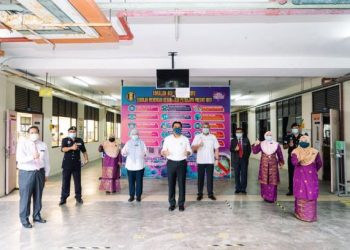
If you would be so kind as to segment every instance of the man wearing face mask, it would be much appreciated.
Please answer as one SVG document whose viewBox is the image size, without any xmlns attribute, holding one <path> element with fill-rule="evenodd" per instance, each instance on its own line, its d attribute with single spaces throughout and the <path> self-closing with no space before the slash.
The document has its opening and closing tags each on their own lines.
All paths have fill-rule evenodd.
<svg viewBox="0 0 350 250">
<path fill-rule="evenodd" d="M 239 193 L 246 194 L 248 172 L 249 159 L 251 152 L 251 145 L 249 139 L 245 136 L 243 136 L 243 128 L 237 128 L 234 138 L 231 141 L 231 145 L 230 150 L 232 154 L 232 165 L 234 170 L 235 180 L 235 193 L 237 194 Z"/>
<path fill-rule="evenodd" d="M 64 138 L 61 145 L 61 151 L 64 152 L 64 156 L 62 164 L 62 184 L 61 199 L 59 205 L 65 205 L 66 201 L 70 194 L 70 184 L 71 176 L 73 176 L 75 189 L 75 198 L 77 203 L 81 204 L 83 203 L 81 191 L 81 167 L 88 163 L 88 157 L 84 143 L 82 139 L 76 137 L 76 132 L 77 130 L 75 126 L 73 126 L 68 129 L 68 137 Z M 83 153 L 84 161 L 82 164 L 80 155 L 81 151 Z"/>
<path fill-rule="evenodd" d="M 289 196 L 293 195 L 293 188 L 294 166 L 292 163 L 291 159 L 291 155 L 292 151 L 298 147 L 300 138 L 302 137 L 302 135 L 299 131 L 299 126 L 296 122 L 291 125 L 291 131 L 292 133 L 287 135 L 284 139 L 283 146 L 284 149 L 288 149 L 288 170 L 289 184 L 288 193 L 285 195 Z"/>
<path fill-rule="evenodd" d="M 161 155 L 167 158 L 167 172 L 168 176 L 169 198 L 170 208 L 169 206 L 169 211 L 174 211 L 176 206 L 175 194 L 176 186 L 176 179 L 178 180 L 179 194 L 178 203 L 179 207 L 179 211 L 184 211 L 186 181 L 187 163 L 186 159 L 192 152 L 188 138 L 182 135 L 182 123 L 178 121 L 174 121 L 172 125 L 173 130 L 173 134 L 165 138 L 161 152 Z"/>
<path fill-rule="evenodd" d="M 33 195 L 33 222 L 46 223 L 46 220 L 42 219 L 40 212 L 42 207 L 42 195 L 45 182 L 49 176 L 50 168 L 49 158 L 47 145 L 39 139 L 39 129 L 37 126 L 33 126 L 28 129 L 29 138 L 18 141 L 16 156 L 17 162 L 17 167 L 19 170 L 18 183 L 19 181 L 20 203 L 19 214 L 22 225 L 26 228 L 32 228 L 32 225 L 29 220 L 31 201 Z"/>
<path fill-rule="evenodd" d="M 213 191 L 213 183 L 214 163 L 218 166 L 219 154 L 219 144 L 217 139 L 215 135 L 211 134 L 210 131 L 209 123 L 204 123 L 201 134 L 196 135 L 192 143 L 192 150 L 197 152 L 197 156 L 198 180 L 198 190 L 197 199 L 198 201 L 202 200 L 203 196 L 203 191 L 205 172 L 207 173 L 207 187 L 208 197 L 212 200 L 216 200 Z"/>
</svg>

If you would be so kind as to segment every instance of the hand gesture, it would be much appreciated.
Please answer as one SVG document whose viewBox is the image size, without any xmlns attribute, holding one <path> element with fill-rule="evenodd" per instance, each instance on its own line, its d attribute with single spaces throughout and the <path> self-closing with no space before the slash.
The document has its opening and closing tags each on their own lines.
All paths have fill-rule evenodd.
<svg viewBox="0 0 350 250">
<path fill-rule="evenodd" d="M 256 146 L 260 144 L 260 140 L 258 139 L 257 139 L 254 145 Z"/>
<path fill-rule="evenodd" d="M 293 140 L 291 140 L 289 144 L 290 147 L 293 147 L 294 145 Z"/>
<path fill-rule="evenodd" d="M 214 166 L 218 166 L 219 162 L 220 161 L 216 160 L 215 159 Z"/>
<path fill-rule="evenodd" d="M 48 180 L 48 176 L 45 176 L 45 182 L 49 181 Z"/>
<path fill-rule="evenodd" d="M 187 157 L 188 156 L 188 152 L 186 148 L 184 151 L 184 156 Z"/>
<path fill-rule="evenodd" d="M 71 150 L 72 150 L 76 151 L 78 148 L 77 144 L 75 143 L 71 146 Z"/>
<path fill-rule="evenodd" d="M 238 143 L 236 147 L 235 146 L 235 151 L 239 151 L 239 148 Z"/>
<path fill-rule="evenodd" d="M 198 145 L 199 147 L 203 147 L 204 145 L 203 140 L 200 140 L 199 144 Z"/>
<path fill-rule="evenodd" d="M 40 154 L 37 152 L 36 151 L 33 155 L 34 160 L 36 160 L 40 158 Z"/>
<path fill-rule="evenodd" d="M 162 155 L 165 157 L 168 157 L 170 154 L 169 150 L 167 149 L 162 151 Z"/>
<path fill-rule="evenodd" d="M 284 165 L 284 163 L 283 162 L 279 162 L 279 169 L 282 169 Z"/>
</svg>

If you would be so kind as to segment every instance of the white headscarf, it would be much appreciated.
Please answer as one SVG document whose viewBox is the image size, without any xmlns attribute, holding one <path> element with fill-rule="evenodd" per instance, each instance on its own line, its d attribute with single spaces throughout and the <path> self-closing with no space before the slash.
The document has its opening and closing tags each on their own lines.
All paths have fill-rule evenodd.
<svg viewBox="0 0 350 250">
<path fill-rule="evenodd" d="M 267 141 L 266 139 L 260 143 L 261 147 L 261 148 L 264 153 L 268 155 L 270 155 L 276 152 L 277 149 L 279 144 L 275 141 L 274 140 L 270 141 Z M 272 132 L 271 131 L 267 131 L 264 136 L 272 136 Z"/>
</svg>

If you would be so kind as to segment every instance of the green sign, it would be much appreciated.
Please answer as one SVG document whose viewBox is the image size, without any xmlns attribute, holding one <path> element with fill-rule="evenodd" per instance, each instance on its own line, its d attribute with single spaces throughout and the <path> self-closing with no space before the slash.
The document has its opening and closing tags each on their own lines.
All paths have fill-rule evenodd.
<svg viewBox="0 0 350 250">
<path fill-rule="evenodd" d="M 344 150 L 345 148 L 345 141 L 336 141 L 336 150 Z"/>
</svg>

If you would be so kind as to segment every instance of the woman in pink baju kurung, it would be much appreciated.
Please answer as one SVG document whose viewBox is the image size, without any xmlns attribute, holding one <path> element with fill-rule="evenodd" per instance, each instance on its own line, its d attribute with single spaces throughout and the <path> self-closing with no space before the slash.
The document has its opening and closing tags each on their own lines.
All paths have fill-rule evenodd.
<svg viewBox="0 0 350 250">
<path fill-rule="evenodd" d="M 261 197 L 267 202 L 274 203 L 277 199 L 277 186 L 280 182 L 279 171 L 279 166 L 280 168 L 284 165 L 284 161 L 282 151 L 280 145 L 276 142 L 272 140 L 272 133 L 269 131 L 265 133 L 265 140 L 261 142 L 257 141 L 252 147 L 252 151 L 255 155 L 261 152 L 261 157 L 259 171 L 259 180 L 261 187 Z"/>
<path fill-rule="evenodd" d="M 103 152 L 102 171 L 102 177 L 100 178 L 101 182 L 100 183 L 99 190 L 106 191 L 107 194 L 113 192 L 111 193 L 120 192 L 120 171 L 121 159 L 120 148 L 118 144 L 116 144 L 114 136 L 109 136 L 109 140 L 100 145 L 99 150 L 101 152 Z"/>
<path fill-rule="evenodd" d="M 295 216 L 299 219 L 303 221 L 311 222 L 317 220 L 317 199 L 319 194 L 318 173 L 317 175 L 318 170 L 322 167 L 322 161 L 319 152 L 315 149 L 310 147 L 310 140 L 308 136 L 302 136 L 300 139 L 298 148 L 293 150 L 291 156 L 291 161 L 295 167 L 293 183 L 293 189 L 295 200 Z"/>
</svg>

